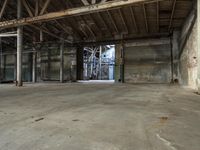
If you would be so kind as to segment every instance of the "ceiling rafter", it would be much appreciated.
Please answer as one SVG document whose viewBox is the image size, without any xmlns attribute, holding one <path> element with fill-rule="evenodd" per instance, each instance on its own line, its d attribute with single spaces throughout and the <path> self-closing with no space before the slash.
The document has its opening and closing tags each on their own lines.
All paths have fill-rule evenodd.
<svg viewBox="0 0 200 150">
<path fill-rule="evenodd" d="M 168 29 L 169 32 L 171 30 L 173 19 L 175 11 L 176 3 L 177 0 L 173 0 L 172 9 L 171 16 L 170 17 L 170 21 Z"/>
<path fill-rule="evenodd" d="M 28 13 L 30 17 L 33 17 L 34 16 L 31 10 L 30 6 L 27 2 L 26 0 L 22 0 L 22 2 Z"/>
<path fill-rule="evenodd" d="M 109 26 L 99 12 L 97 13 L 104 26 L 110 34 L 111 36 L 112 34 L 112 33 L 109 27 Z"/>
<path fill-rule="evenodd" d="M 8 3 L 8 0 L 4 0 L 4 2 L 0 12 L 0 20 L 1 20 L 3 15 L 5 11 L 5 9 Z"/>
<path fill-rule="evenodd" d="M 46 10 L 48 7 L 51 1 L 52 0 L 46 0 L 41 10 L 39 15 L 43 15 Z"/>
<path fill-rule="evenodd" d="M 132 21 L 134 25 L 136 32 L 138 32 L 138 28 L 135 16 L 134 9 L 132 6 L 130 6 L 131 16 Z"/>
<path fill-rule="evenodd" d="M 147 34 L 149 31 L 148 23 L 147 18 L 146 7 L 144 3 L 142 5 L 144 15 L 145 25 Z"/>
<path fill-rule="evenodd" d="M 35 0 L 35 16 L 38 16 L 39 12 L 39 3 L 40 1 L 39 0 Z"/>
<path fill-rule="evenodd" d="M 94 23 L 96 27 L 98 30 L 98 31 L 102 31 L 100 32 L 101 36 L 103 32 L 101 28 L 101 26 L 100 28 L 98 24 L 95 20 L 94 18 L 90 13 L 89 15 L 91 19 Z"/>
<path fill-rule="evenodd" d="M 160 2 L 157 0 L 157 32 L 160 32 Z"/>
<path fill-rule="evenodd" d="M 119 30 L 114 19 L 113 18 L 110 12 L 109 11 L 108 9 L 107 11 L 106 11 L 108 15 L 110 20 L 111 20 L 111 22 L 114 26 L 115 29 L 118 34 L 119 32 Z"/>
<path fill-rule="evenodd" d="M 124 18 L 125 18 L 123 14 L 123 13 L 119 7 L 118 11 L 120 15 L 120 17 L 122 20 L 124 26 L 127 33 L 128 35 L 129 31 L 128 26 Z"/>
</svg>

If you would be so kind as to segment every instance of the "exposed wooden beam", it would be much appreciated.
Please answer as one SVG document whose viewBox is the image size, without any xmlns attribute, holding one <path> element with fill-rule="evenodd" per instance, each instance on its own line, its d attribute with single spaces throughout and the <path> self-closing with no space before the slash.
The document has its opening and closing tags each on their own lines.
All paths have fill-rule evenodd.
<svg viewBox="0 0 200 150">
<path fill-rule="evenodd" d="M 92 0 L 92 4 L 96 4 L 96 0 Z"/>
<path fill-rule="evenodd" d="M 104 25 L 104 26 L 108 31 L 110 34 L 111 36 L 112 34 L 112 32 L 111 32 L 109 27 L 105 20 L 104 19 L 101 15 L 100 13 L 97 13 L 100 19 Z"/>
<path fill-rule="evenodd" d="M 118 9 L 118 11 L 119 13 L 125 28 L 125 29 L 128 35 L 129 32 L 128 27 L 128 26 L 124 18 L 125 18 L 122 11 L 120 10 L 122 9 Z"/>
<path fill-rule="evenodd" d="M 144 2 L 148 2 L 153 1 L 155 0 L 125 0 L 127 1 L 121 0 L 114 0 L 116 1 L 111 1 L 104 3 L 97 4 L 90 6 L 85 6 L 77 8 L 68 9 L 63 11 L 49 13 L 47 14 L 35 17 L 31 17 L 27 18 L 17 19 L 1 22 L 0 23 L 0 28 L 16 27 L 16 26 L 32 24 L 34 23 L 41 22 L 58 19 L 61 18 L 69 16 L 74 16 L 88 14 L 96 12 L 103 11 L 111 9 L 117 8 L 128 5 L 133 4 Z"/>
<path fill-rule="evenodd" d="M 66 40 L 52 33 L 46 29 L 33 25 L 29 25 L 32 27 L 47 34 L 55 38 L 62 40 L 66 41 L 64 42 L 72 43 L 72 41 Z"/>
<path fill-rule="evenodd" d="M 22 2 L 28 13 L 30 17 L 33 17 L 34 16 L 26 0 L 22 0 Z"/>
<path fill-rule="evenodd" d="M 101 0 L 101 3 L 104 3 L 108 0 Z"/>
<path fill-rule="evenodd" d="M 96 27 L 98 30 L 98 32 L 101 31 L 100 33 L 102 36 L 103 30 L 102 32 L 101 26 L 100 28 L 98 24 L 95 20 L 94 18 L 90 13 L 89 15 L 91 19 L 94 23 Z"/>
<path fill-rule="evenodd" d="M 170 23 L 169 24 L 168 31 L 170 31 L 172 26 L 173 19 L 176 5 L 176 0 L 174 0 L 172 6 L 172 10 L 170 18 Z"/>
<path fill-rule="evenodd" d="M 39 12 L 39 0 L 36 0 L 35 3 L 35 16 L 38 16 Z"/>
<path fill-rule="evenodd" d="M 96 36 L 94 32 L 87 23 L 85 19 L 84 20 L 84 16 L 80 16 L 80 17 L 83 22 L 85 26 L 86 27 L 87 27 L 91 34 L 92 34 L 93 38 L 96 38 Z"/>
<path fill-rule="evenodd" d="M 1 20 L 3 15 L 8 2 L 8 0 L 4 0 L 4 2 L 0 12 L 0 20 Z"/>
<path fill-rule="evenodd" d="M 161 2 L 157 1 L 157 32 L 160 32 L 160 12 L 159 14 L 160 8 L 160 3 Z"/>
<path fill-rule="evenodd" d="M 42 10 L 41 10 L 39 15 L 43 15 L 46 10 L 48 6 L 51 1 L 52 0 L 46 0 L 46 1 L 43 7 L 42 6 Z"/>
<path fill-rule="evenodd" d="M 117 33 L 119 33 L 119 30 L 117 26 L 115 21 L 109 11 L 108 9 L 107 13 L 111 22 L 113 25 Z"/>
<path fill-rule="evenodd" d="M 134 25 L 136 32 L 138 32 L 138 27 L 136 21 L 134 10 L 134 9 L 131 5 L 130 8 L 132 21 Z"/>
<path fill-rule="evenodd" d="M 143 9 L 144 17 L 146 30 L 147 34 L 149 31 L 148 23 L 147 19 L 147 15 L 146 11 L 145 4 L 142 5 Z"/>
<path fill-rule="evenodd" d="M 90 5 L 88 1 L 89 0 L 81 0 L 82 2 L 85 6 Z"/>
</svg>

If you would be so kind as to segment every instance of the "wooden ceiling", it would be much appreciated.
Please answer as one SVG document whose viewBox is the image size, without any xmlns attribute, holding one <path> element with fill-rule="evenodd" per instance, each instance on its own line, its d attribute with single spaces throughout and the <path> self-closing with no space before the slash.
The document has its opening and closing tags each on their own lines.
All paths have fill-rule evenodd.
<svg viewBox="0 0 200 150">
<path fill-rule="evenodd" d="M 83 42 L 92 42 L 107 41 L 148 37 L 166 36 L 169 35 L 172 30 L 177 28 L 181 28 L 185 19 L 193 8 L 194 2 L 193 0 L 154 0 L 149 2 L 127 5 L 128 6 L 119 7 L 98 12 L 89 13 L 82 15 L 70 16 L 59 19 L 42 22 L 24 26 L 24 34 L 26 42 L 39 41 L 39 30 L 41 30 L 45 33 L 44 40 L 46 41 L 50 41 L 58 39 L 61 36 L 68 40 L 76 43 Z M 57 1 L 53 0 L 23 0 L 23 18 L 38 16 L 38 15 L 61 11 L 73 8 L 83 7 L 94 4 L 95 0 L 61 0 Z M 2 16 L 1 21 L 5 21 L 15 19 L 17 18 L 16 0 L 8 0 L 5 10 Z M 0 27 L 0 32 L 11 31 L 16 30 L 16 28 L 7 28 L 5 29 Z M 0 8 L 2 8 L 6 0 L 0 0 Z M 96 3 L 103 3 L 104 0 L 96 0 Z M 45 4 L 48 6 L 44 9 Z"/>
</svg>

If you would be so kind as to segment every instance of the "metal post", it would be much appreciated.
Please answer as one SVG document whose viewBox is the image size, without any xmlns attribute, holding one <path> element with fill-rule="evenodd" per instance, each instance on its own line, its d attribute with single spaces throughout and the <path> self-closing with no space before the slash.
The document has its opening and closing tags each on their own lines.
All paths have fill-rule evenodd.
<svg viewBox="0 0 200 150">
<path fill-rule="evenodd" d="M 64 81 L 63 75 L 63 71 L 64 67 L 63 68 L 64 60 L 64 40 L 61 41 L 60 52 L 60 82 L 63 83 Z"/>
<path fill-rule="evenodd" d="M 18 86 L 22 86 L 22 57 L 23 41 L 23 27 L 21 26 L 20 25 L 17 29 L 17 81 L 16 85 Z M 17 16 L 19 20 L 22 16 L 22 4 L 21 0 L 18 0 L 17 3 Z"/>
<path fill-rule="evenodd" d="M 0 83 L 3 78 L 3 74 L 2 70 L 3 66 L 2 63 L 3 65 L 3 57 L 2 52 L 3 54 L 2 50 L 3 52 L 2 47 L 2 42 L 0 37 Z"/>
<path fill-rule="evenodd" d="M 198 59 L 198 69 L 197 80 L 198 92 L 200 95 L 200 1 L 198 0 L 197 3 L 198 6 L 197 7 L 198 14 L 197 15 L 197 29 L 198 27 L 197 31 L 198 29 L 197 34 L 198 38 L 197 39 L 198 47 L 197 52 L 198 50 L 198 57 L 197 55 Z"/>
<path fill-rule="evenodd" d="M 99 59 L 99 72 L 100 80 L 102 80 L 102 46 L 100 46 Z"/>
<path fill-rule="evenodd" d="M 37 68 L 36 70 L 37 66 L 37 54 L 38 53 L 34 52 L 32 54 L 32 82 L 35 83 L 36 81 L 36 72 Z"/>
<path fill-rule="evenodd" d="M 120 69 L 120 75 L 121 83 L 124 83 L 124 45 L 122 42 L 121 47 L 121 56 Z"/>
</svg>

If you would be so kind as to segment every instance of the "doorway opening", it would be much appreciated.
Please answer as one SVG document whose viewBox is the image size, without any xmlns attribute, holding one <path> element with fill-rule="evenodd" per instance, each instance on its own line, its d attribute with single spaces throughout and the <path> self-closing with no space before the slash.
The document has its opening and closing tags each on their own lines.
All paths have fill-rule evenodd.
<svg viewBox="0 0 200 150">
<path fill-rule="evenodd" d="M 114 75 L 115 57 L 115 45 L 100 45 L 102 46 L 88 47 L 84 47 L 83 58 L 84 61 L 83 66 L 83 79 L 86 80 L 99 80 L 114 81 Z"/>
</svg>

